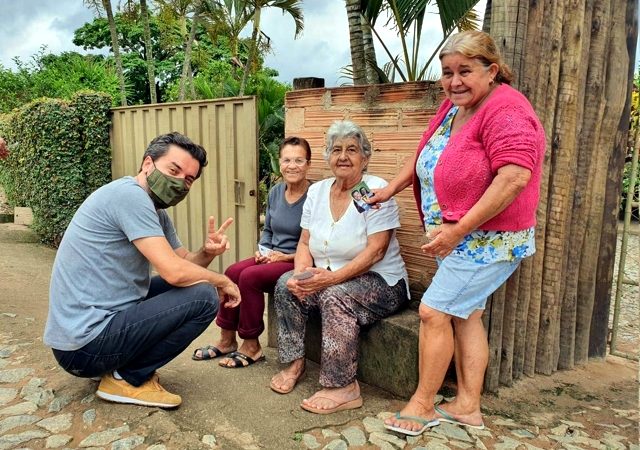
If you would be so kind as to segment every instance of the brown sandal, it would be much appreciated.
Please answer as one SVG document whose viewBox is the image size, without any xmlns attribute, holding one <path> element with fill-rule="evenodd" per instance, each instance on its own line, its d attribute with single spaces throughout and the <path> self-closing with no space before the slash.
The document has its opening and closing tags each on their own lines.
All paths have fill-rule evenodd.
<svg viewBox="0 0 640 450">
<path fill-rule="evenodd" d="M 275 392 L 282 394 L 287 394 L 293 391 L 298 382 L 302 380 L 306 373 L 305 368 L 298 377 L 290 376 L 285 377 L 283 374 L 283 377 L 286 384 L 291 380 L 293 380 L 293 384 L 291 385 L 290 389 L 283 389 L 278 387 L 274 385 L 273 380 L 270 383 L 270 388 Z M 280 375 L 281 373 L 277 374 Z"/>
</svg>

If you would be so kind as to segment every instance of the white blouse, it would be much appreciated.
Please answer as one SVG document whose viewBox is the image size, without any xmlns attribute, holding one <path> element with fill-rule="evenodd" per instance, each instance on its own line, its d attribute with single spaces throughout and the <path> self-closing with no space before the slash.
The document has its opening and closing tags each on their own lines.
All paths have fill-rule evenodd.
<svg viewBox="0 0 640 450">
<path fill-rule="evenodd" d="M 353 201 L 349 205 L 346 211 L 339 220 L 334 222 L 330 208 L 330 189 L 336 178 L 329 178 L 313 184 L 309 187 L 301 220 L 301 227 L 309 231 L 310 236 L 309 247 L 315 266 L 336 271 L 347 264 L 366 248 L 368 236 L 378 232 L 394 229 L 384 258 L 372 266 L 370 270 L 380 274 L 390 287 L 394 285 L 403 278 L 408 290 L 408 277 L 403 259 L 400 254 L 400 248 L 396 236 L 395 229 L 400 227 L 398 206 L 394 198 L 382 204 L 380 209 L 372 209 L 359 213 Z M 383 179 L 372 175 L 364 174 L 363 179 L 371 189 L 381 188 L 389 184 Z"/>
</svg>

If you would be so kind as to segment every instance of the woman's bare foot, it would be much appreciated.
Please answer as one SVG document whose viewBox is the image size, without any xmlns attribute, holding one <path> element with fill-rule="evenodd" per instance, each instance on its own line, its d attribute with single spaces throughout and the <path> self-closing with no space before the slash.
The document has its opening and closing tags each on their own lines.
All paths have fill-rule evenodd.
<svg viewBox="0 0 640 450">
<path fill-rule="evenodd" d="M 253 360 L 256 361 L 262 357 L 263 353 L 258 339 L 245 339 L 240 347 L 236 350 L 237 352 L 247 356 Z M 236 367 L 236 363 L 233 359 L 229 357 L 225 357 L 219 362 L 219 366 Z"/>
<path fill-rule="evenodd" d="M 405 417 L 412 416 L 422 418 L 429 421 L 437 418 L 437 415 L 433 407 L 433 403 L 429 404 L 418 398 L 414 395 L 407 404 L 399 413 L 399 417 Z M 395 417 L 388 418 L 384 421 L 385 425 L 404 429 L 410 431 L 417 431 L 423 428 L 424 424 L 415 421 L 404 419 L 399 419 Z"/>
<path fill-rule="evenodd" d="M 305 362 L 303 357 L 292 362 L 288 367 L 272 377 L 270 384 L 271 389 L 282 394 L 287 394 L 291 392 L 304 374 L 305 370 Z"/>
<path fill-rule="evenodd" d="M 456 398 L 449 403 L 445 403 L 438 405 L 438 408 L 457 423 L 464 425 L 467 425 L 475 427 L 479 427 L 483 426 L 483 418 L 479 406 L 468 405 L 464 405 Z M 442 414 L 438 414 L 436 410 L 438 418 L 444 421 L 449 421 L 448 418 Z"/>
<path fill-rule="evenodd" d="M 236 337 L 236 332 L 233 330 L 229 330 L 221 329 L 221 338 L 212 346 L 203 347 L 202 349 L 198 349 L 194 352 L 193 359 L 199 360 L 216 358 L 222 355 L 235 351 L 238 347 Z M 208 354 L 203 358 L 202 350 L 207 349 Z M 216 354 L 215 349 L 206 347 L 215 347 L 220 353 L 220 355 Z"/>
<path fill-rule="evenodd" d="M 357 380 L 346 386 L 338 388 L 325 388 L 317 392 L 308 399 L 304 399 L 301 404 L 302 408 L 312 412 L 323 414 L 331 413 L 347 409 L 353 409 L 362 406 L 362 399 L 360 394 L 360 390 Z"/>
</svg>

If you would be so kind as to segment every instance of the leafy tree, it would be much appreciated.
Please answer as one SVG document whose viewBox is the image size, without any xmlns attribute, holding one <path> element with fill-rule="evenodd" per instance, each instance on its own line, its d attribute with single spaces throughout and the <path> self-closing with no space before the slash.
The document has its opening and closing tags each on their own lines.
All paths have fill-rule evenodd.
<svg viewBox="0 0 640 450">
<path fill-rule="evenodd" d="M 212 41 L 216 41 L 217 37 L 222 36 L 228 36 L 232 58 L 236 58 L 236 64 L 241 65 L 238 59 L 239 55 L 240 32 L 244 29 L 251 19 L 251 9 L 248 2 L 244 0 L 212 0 L 212 5 L 209 16 L 210 20 L 205 21 L 204 25 L 210 35 Z"/>
<path fill-rule="evenodd" d="M 147 58 L 144 25 L 130 15 L 117 13 L 115 17 L 122 52 L 123 66 L 129 86 L 128 98 L 131 105 L 151 102 Z M 168 86 L 175 80 L 179 79 L 183 56 L 180 40 L 171 39 L 167 38 L 168 30 L 160 24 L 158 16 L 152 14 L 149 18 L 149 26 L 153 51 L 157 99 L 160 102 L 166 101 L 165 92 Z M 107 21 L 103 18 L 96 18 L 92 22 L 86 23 L 75 31 L 73 43 L 87 50 L 95 50 L 110 49 L 110 34 Z M 207 42 L 209 38 L 203 37 Z"/>
</svg>

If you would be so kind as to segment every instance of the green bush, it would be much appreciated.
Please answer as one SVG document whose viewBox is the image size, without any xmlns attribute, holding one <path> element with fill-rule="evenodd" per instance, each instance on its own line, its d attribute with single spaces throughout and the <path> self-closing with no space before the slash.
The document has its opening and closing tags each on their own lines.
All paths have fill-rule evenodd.
<svg viewBox="0 0 640 450">
<path fill-rule="evenodd" d="M 41 99 L 30 103 L 0 118 L 0 135 L 6 139 L 9 149 L 9 156 L 0 162 L 0 183 L 4 187 L 9 202 L 14 206 L 27 206 L 32 208 L 34 220 L 33 227 L 44 243 L 58 245 L 66 228 L 78 207 L 91 192 L 111 179 L 111 156 L 109 144 L 109 134 L 111 98 L 106 94 L 85 91 L 75 94 L 70 101 L 54 99 Z"/>
</svg>

